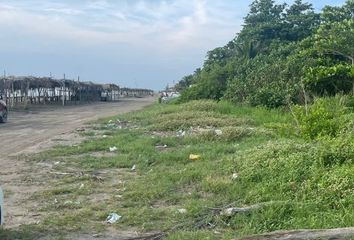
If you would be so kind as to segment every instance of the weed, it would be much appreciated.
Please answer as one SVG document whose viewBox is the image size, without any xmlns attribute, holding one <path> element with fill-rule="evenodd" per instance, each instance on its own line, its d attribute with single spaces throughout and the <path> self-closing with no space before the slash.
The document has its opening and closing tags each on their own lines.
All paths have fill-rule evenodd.
<svg viewBox="0 0 354 240">
<path fill-rule="evenodd" d="M 33 157 L 35 161 L 60 158 L 62 163 L 52 170 L 59 171 L 81 172 L 81 175 L 75 174 L 52 180 L 49 189 L 34 197 L 43 204 L 42 211 L 51 213 L 41 226 L 45 228 L 53 227 L 70 231 L 90 229 L 104 230 L 103 222 L 108 213 L 117 212 L 124 217 L 114 227 L 121 231 L 132 227 L 142 232 L 175 229 L 166 239 L 229 239 L 238 236 L 292 228 L 311 228 L 344 227 L 353 225 L 351 205 L 354 200 L 352 186 L 354 180 L 353 157 L 353 135 L 348 132 L 337 139 L 329 138 L 314 142 L 299 138 L 292 134 L 283 134 L 273 127 L 279 123 L 290 127 L 292 123 L 291 117 L 281 109 L 271 111 L 261 108 L 252 108 L 245 106 L 236 106 L 223 102 L 195 101 L 181 105 L 155 105 L 142 111 L 100 121 L 102 133 L 96 131 L 96 138 L 85 141 L 77 146 L 56 148 Z M 212 209 L 228 206 L 242 207 L 259 203 L 273 203 L 247 213 L 230 216 L 221 216 Z M 108 120 L 117 119 L 129 122 L 128 127 L 120 129 L 111 129 L 107 127 Z M 111 155 L 99 155 L 94 152 L 107 152 L 111 146 L 117 146 L 117 152 Z M 190 154 L 199 154 L 201 159 L 193 161 L 188 158 Z M 177 130 L 186 130 L 185 136 L 177 136 Z M 136 165 L 136 171 L 131 170 L 132 165 Z M 177 209 L 187 209 L 183 214 Z M 110 137 L 102 138 L 103 133 Z"/>
</svg>

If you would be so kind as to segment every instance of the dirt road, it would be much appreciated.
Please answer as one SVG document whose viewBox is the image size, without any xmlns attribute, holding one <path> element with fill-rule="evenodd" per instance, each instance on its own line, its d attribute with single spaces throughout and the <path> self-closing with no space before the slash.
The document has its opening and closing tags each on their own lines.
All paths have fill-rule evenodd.
<svg viewBox="0 0 354 240">
<path fill-rule="evenodd" d="M 31 215 L 24 203 L 24 198 L 28 198 L 31 194 L 37 191 L 40 187 L 38 183 L 35 184 L 28 180 L 30 168 L 23 159 L 16 157 L 18 154 L 26 152 L 35 152 L 50 141 L 60 135 L 70 135 L 71 132 L 81 126 L 86 122 L 95 120 L 99 118 L 106 117 L 137 110 L 152 103 L 155 100 L 152 97 L 148 98 L 126 99 L 113 103 L 97 103 L 81 106 L 55 107 L 50 108 L 48 107 L 35 110 L 31 112 L 11 112 L 9 116 L 9 122 L 0 126 L 0 183 L 5 193 L 5 197 L 6 227 L 12 227 L 32 223 L 36 221 L 36 217 Z"/>
</svg>

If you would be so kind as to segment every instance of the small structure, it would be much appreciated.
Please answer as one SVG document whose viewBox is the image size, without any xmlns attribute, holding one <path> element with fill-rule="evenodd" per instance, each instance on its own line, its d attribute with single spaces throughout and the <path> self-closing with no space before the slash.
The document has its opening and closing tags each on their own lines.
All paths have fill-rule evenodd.
<svg viewBox="0 0 354 240">
<path fill-rule="evenodd" d="M 56 79 L 49 77 L 38 77 L 28 76 L 20 77 L 10 76 L 6 77 L 0 78 L 0 98 L 6 103 L 8 107 L 23 106 L 25 107 L 29 104 L 59 104 L 63 105 L 70 104 L 75 104 L 83 102 L 104 101 L 117 101 L 121 97 L 141 97 L 149 95 L 153 95 L 153 91 L 146 89 L 135 89 L 125 88 L 121 89 L 118 85 L 112 84 L 96 84 L 92 82 L 85 82 L 63 79 Z"/>
<path fill-rule="evenodd" d="M 64 79 L 56 79 L 45 77 L 36 77 L 28 76 L 26 77 L 6 77 L 0 78 L 0 96 L 6 103 L 10 107 L 21 105 L 34 104 L 52 104 L 59 103 L 64 105 L 71 102 L 92 101 L 101 101 L 101 93 L 103 89 L 102 85 L 91 83 L 93 82 L 82 82 Z"/>
<path fill-rule="evenodd" d="M 119 100 L 120 96 L 120 87 L 114 84 L 104 84 L 103 86 L 102 84 L 101 101 L 115 101 Z"/>
<path fill-rule="evenodd" d="M 141 97 L 152 96 L 154 95 L 154 91 L 149 89 L 131 88 L 121 88 L 120 91 L 120 95 L 124 97 Z"/>
</svg>

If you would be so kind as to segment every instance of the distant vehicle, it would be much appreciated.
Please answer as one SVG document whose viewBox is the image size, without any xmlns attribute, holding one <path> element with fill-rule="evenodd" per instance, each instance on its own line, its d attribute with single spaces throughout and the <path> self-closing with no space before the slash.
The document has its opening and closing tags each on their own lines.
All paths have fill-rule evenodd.
<svg viewBox="0 0 354 240">
<path fill-rule="evenodd" d="M 8 110 L 5 102 L 1 100 L 0 101 L 0 123 L 4 123 L 7 122 Z"/>
<path fill-rule="evenodd" d="M 170 101 L 179 97 L 180 97 L 180 93 L 176 92 L 162 92 L 160 98 L 161 98 L 161 102 L 164 103 L 170 102 Z"/>
<path fill-rule="evenodd" d="M 4 223 L 4 216 L 3 218 L 4 213 L 4 209 L 3 205 L 4 207 L 3 197 L 3 193 L 1 187 L 0 188 L 0 225 L 3 225 Z"/>
</svg>

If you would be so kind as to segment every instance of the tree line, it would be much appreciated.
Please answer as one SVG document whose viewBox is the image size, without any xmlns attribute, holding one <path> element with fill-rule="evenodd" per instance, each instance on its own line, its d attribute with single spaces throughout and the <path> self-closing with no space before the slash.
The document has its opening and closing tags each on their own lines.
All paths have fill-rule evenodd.
<svg viewBox="0 0 354 240">
<path fill-rule="evenodd" d="M 182 92 L 181 101 L 204 99 L 226 100 L 239 103 L 248 103 L 252 105 L 261 105 L 272 108 L 294 103 L 303 103 L 317 96 L 332 96 L 339 93 L 346 94 L 354 94 L 354 0 L 348 0 L 341 6 L 326 6 L 319 13 L 315 12 L 312 4 L 297 0 L 291 5 L 284 3 L 279 5 L 273 0 L 254 0 L 250 6 L 249 12 L 245 18 L 242 30 L 229 42 L 225 46 L 216 48 L 208 52 L 202 68 L 196 69 L 193 74 L 186 76 L 176 85 L 176 89 Z"/>
</svg>

